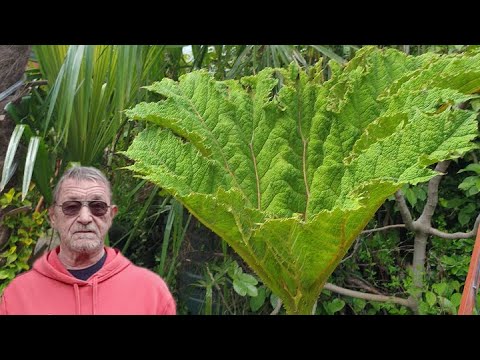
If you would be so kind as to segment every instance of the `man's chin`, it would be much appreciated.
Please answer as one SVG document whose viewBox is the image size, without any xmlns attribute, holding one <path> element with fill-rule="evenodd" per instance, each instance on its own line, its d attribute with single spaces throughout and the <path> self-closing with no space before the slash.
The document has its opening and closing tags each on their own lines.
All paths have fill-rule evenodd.
<svg viewBox="0 0 480 360">
<path fill-rule="evenodd" d="M 103 243 L 97 239 L 90 239 L 78 238 L 80 239 L 75 239 L 72 243 L 72 250 L 74 250 L 78 252 L 87 253 L 92 253 L 97 251 L 103 247 Z"/>
</svg>

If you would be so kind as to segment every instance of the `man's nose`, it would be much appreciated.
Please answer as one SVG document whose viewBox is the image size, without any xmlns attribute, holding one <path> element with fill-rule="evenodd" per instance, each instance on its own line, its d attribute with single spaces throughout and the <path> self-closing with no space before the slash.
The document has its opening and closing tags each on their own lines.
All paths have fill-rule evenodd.
<svg viewBox="0 0 480 360">
<path fill-rule="evenodd" d="M 88 223 L 92 221 L 92 215 L 88 206 L 82 206 L 79 213 L 78 218 L 77 220 L 81 223 L 83 224 Z"/>
</svg>

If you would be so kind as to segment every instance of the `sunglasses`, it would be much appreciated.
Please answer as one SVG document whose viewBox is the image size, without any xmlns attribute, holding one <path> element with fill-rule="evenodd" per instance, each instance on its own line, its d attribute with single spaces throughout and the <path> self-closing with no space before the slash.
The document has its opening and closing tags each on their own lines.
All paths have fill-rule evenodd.
<svg viewBox="0 0 480 360">
<path fill-rule="evenodd" d="M 102 216 L 106 214 L 110 205 L 102 201 L 95 200 L 91 201 L 67 201 L 62 204 L 55 205 L 62 208 L 63 213 L 68 216 L 77 215 L 80 211 L 83 206 L 88 206 L 89 209 L 92 215 L 97 216 Z"/>
</svg>

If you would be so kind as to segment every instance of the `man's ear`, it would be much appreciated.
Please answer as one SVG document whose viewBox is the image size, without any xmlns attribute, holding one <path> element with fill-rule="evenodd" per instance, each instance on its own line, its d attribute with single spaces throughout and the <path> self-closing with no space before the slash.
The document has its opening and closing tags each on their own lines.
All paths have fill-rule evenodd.
<svg viewBox="0 0 480 360">
<path fill-rule="evenodd" d="M 111 205 L 111 215 L 112 219 L 115 217 L 118 212 L 118 207 L 115 205 Z"/>
<path fill-rule="evenodd" d="M 55 227 L 55 223 L 56 217 L 54 209 L 54 207 L 53 205 L 49 207 L 48 211 L 50 223 L 51 227 Z"/>
</svg>

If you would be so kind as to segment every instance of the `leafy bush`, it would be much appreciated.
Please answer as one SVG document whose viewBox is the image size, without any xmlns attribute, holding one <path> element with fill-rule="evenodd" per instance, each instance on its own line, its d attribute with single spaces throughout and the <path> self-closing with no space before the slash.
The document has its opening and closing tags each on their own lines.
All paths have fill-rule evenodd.
<svg viewBox="0 0 480 360">
<path fill-rule="evenodd" d="M 44 234 L 46 222 L 47 210 L 40 212 L 35 211 L 31 214 L 31 202 L 27 199 L 22 202 L 20 199 L 21 193 L 12 188 L 8 191 L 0 196 L 0 229 L 4 234 L 8 232 L 8 237 L 4 243 L 0 245 L 0 293 L 17 274 L 30 268 L 29 260 L 38 238 Z"/>
</svg>

